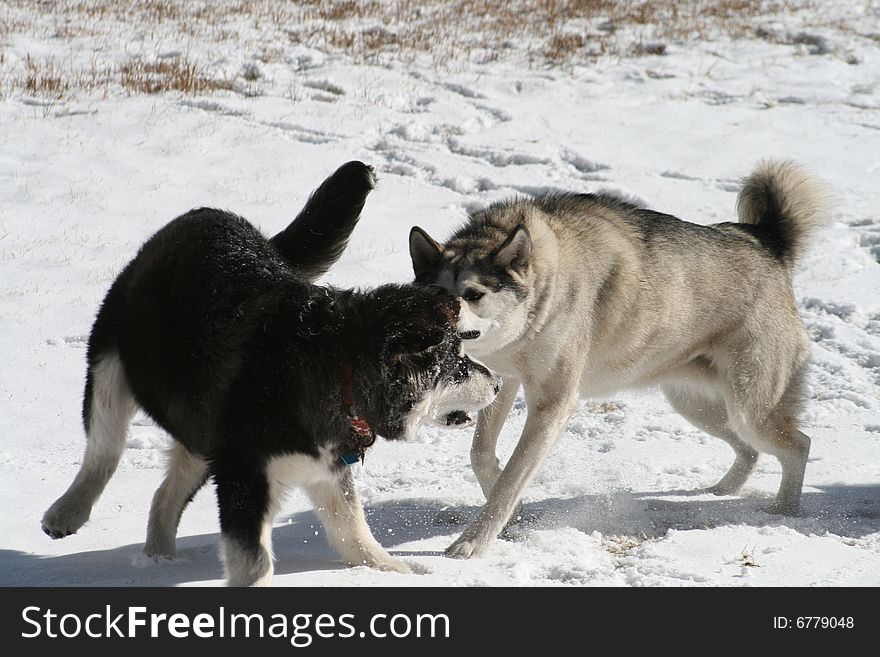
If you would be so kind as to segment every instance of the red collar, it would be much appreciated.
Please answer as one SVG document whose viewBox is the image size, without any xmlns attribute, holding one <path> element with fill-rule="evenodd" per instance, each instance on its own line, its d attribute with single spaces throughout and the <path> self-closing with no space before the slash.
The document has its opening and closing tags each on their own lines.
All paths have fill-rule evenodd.
<svg viewBox="0 0 880 657">
<path fill-rule="evenodd" d="M 357 444 L 357 451 L 360 458 L 362 461 L 364 451 L 375 442 L 376 435 L 365 418 L 358 415 L 354 402 L 352 394 L 351 371 L 351 367 L 347 358 L 343 358 L 342 364 L 343 374 L 343 400 L 346 410 L 350 427 L 354 440 Z M 347 462 L 345 455 L 343 455 L 343 460 Z"/>
</svg>

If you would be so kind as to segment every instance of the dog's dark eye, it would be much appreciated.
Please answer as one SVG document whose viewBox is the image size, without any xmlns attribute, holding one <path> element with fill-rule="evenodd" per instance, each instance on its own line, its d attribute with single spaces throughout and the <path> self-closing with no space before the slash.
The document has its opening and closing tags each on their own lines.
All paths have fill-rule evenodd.
<svg viewBox="0 0 880 657">
<path fill-rule="evenodd" d="M 468 289 L 462 296 L 463 299 L 469 302 L 476 302 L 480 300 L 485 294 L 474 289 Z"/>
<path fill-rule="evenodd" d="M 470 363 L 467 358 L 459 358 L 455 368 L 451 372 L 451 380 L 455 383 L 460 383 L 469 378 L 471 371 Z"/>
</svg>

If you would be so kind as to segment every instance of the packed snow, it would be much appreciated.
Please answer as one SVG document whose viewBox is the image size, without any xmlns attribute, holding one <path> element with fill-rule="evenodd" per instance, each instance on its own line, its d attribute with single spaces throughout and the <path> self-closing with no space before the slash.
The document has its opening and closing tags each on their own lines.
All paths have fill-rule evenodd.
<svg viewBox="0 0 880 657">
<path fill-rule="evenodd" d="M 271 235 L 289 223 L 314 187 L 343 162 L 357 158 L 375 166 L 379 180 L 344 256 L 323 281 L 344 288 L 412 279 L 406 236 L 414 223 L 443 239 L 473 210 L 499 199 L 551 190 L 618 190 L 654 208 L 700 224 L 733 220 L 738 181 L 763 156 L 793 158 L 830 183 L 836 194 L 835 210 L 794 277 L 799 310 L 814 344 L 803 430 L 813 438 L 800 517 L 768 513 L 781 477 L 778 461 L 764 454 L 741 495 L 720 498 L 702 492 L 722 477 L 734 458 L 730 448 L 679 418 L 654 389 L 583 402 L 526 492 L 525 520 L 492 545 L 485 557 L 462 561 L 442 555 L 485 501 L 469 463 L 470 429 L 423 428 L 411 444 L 378 442 L 355 473 L 370 525 L 379 542 L 413 566 L 412 576 L 344 567 L 328 544 L 304 494 L 292 492 L 274 526 L 275 586 L 750 586 L 880 586 L 880 5 L 849 0 L 816 4 L 809 29 L 798 16 L 776 15 L 750 37 L 667 42 L 663 55 L 604 56 L 559 67 L 529 63 L 515 56 L 438 67 L 421 59 L 360 62 L 314 45 L 276 43 L 280 55 L 267 62 L 228 43 L 189 33 L 183 45 L 136 32 L 102 40 L 99 56 L 113 63 L 137 48 L 157 55 L 182 49 L 221 70 L 244 71 L 247 87 L 193 95 L 171 91 L 149 95 L 71 93 L 61 102 L 11 89 L 0 102 L 0 345 L 0 585 L 220 586 L 223 582 L 218 553 L 219 528 L 212 485 L 205 486 L 181 518 L 177 560 L 154 563 L 141 555 L 151 495 L 162 479 L 168 437 L 142 413 L 135 417 L 121 465 L 81 531 L 56 542 L 41 532 L 40 516 L 74 479 L 85 446 L 80 417 L 87 337 L 98 305 L 113 279 L 145 239 L 173 217 L 204 204 L 235 211 Z M 82 39 L 50 38 L 50 29 L 13 26 L 0 40 L 0 66 L 12 71 L 31 53 L 53 53 L 61 62 L 89 56 Z M 498 442 L 502 462 L 511 454 L 524 424 L 525 408 L 520 396 Z M 825 27 L 815 27 L 824 4 L 835 5 Z"/>
</svg>

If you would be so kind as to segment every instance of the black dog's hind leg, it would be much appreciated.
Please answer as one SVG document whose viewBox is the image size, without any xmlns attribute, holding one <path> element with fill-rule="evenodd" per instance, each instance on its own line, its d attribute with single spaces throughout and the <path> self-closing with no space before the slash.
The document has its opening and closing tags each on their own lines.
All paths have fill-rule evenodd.
<svg viewBox="0 0 880 657">
<path fill-rule="evenodd" d="M 180 443 L 175 442 L 170 451 L 166 477 L 154 495 L 150 511 L 146 541 L 144 551 L 150 557 L 174 557 L 176 553 L 175 540 L 180 519 L 186 506 L 206 481 L 208 476 L 208 464 L 203 458 L 191 452 Z"/>
<path fill-rule="evenodd" d="M 88 520 L 92 507 L 115 471 L 125 447 L 127 427 L 136 409 L 136 404 L 128 384 L 122 363 L 116 351 L 107 351 L 97 355 L 89 354 L 90 365 L 87 374 L 83 414 L 87 438 L 86 448 L 81 467 L 70 487 L 49 509 L 43 516 L 42 525 L 44 532 L 53 538 L 61 538 L 74 533 Z M 96 332 L 103 317 L 101 313 L 96 323 Z"/>
<path fill-rule="evenodd" d="M 270 240 L 287 263 L 310 281 L 314 281 L 329 270 L 342 254 L 358 221 L 367 196 L 375 186 L 376 181 L 372 167 L 358 161 L 352 161 L 341 166 L 311 195 L 304 208 L 289 226 Z"/>
</svg>

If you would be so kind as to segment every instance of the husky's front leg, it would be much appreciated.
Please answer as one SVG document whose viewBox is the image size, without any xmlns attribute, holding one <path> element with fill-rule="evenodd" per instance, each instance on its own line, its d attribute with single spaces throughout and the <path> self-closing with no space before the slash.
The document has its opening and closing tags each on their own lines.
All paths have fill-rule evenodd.
<svg viewBox="0 0 880 657">
<path fill-rule="evenodd" d="M 411 570 L 404 561 L 392 557 L 374 538 L 365 520 L 363 508 L 357 495 L 350 470 L 346 469 L 341 479 L 325 481 L 308 487 L 307 491 L 325 528 L 329 542 L 337 551 L 346 563 L 353 566 L 368 566 L 382 570 L 410 574 Z"/>
<path fill-rule="evenodd" d="M 485 496 L 489 498 L 491 491 L 502 472 L 496 452 L 497 441 L 501 430 L 514 402 L 520 383 L 511 377 L 507 377 L 493 403 L 483 409 L 479 413 L 470 455 L 472 467 Z"/>
<path fill-rule="evenodd" d="M 559 387 L 554 386 L 552 393 L 558 396 L 546 395 L 547 399 L 533 400 L 527 387 L 528 416 L 523 432 L 513 454 L 492 488 L 486 504 L 476 518 L 446 551 L 447 556 L 455 558 L 468 558 L 482 555 L 510 518 L 515 506 L 564 427 L 577 403 L 576 384 L 562 388 L 566 392 L 560 393 Z"/>
</svg>

